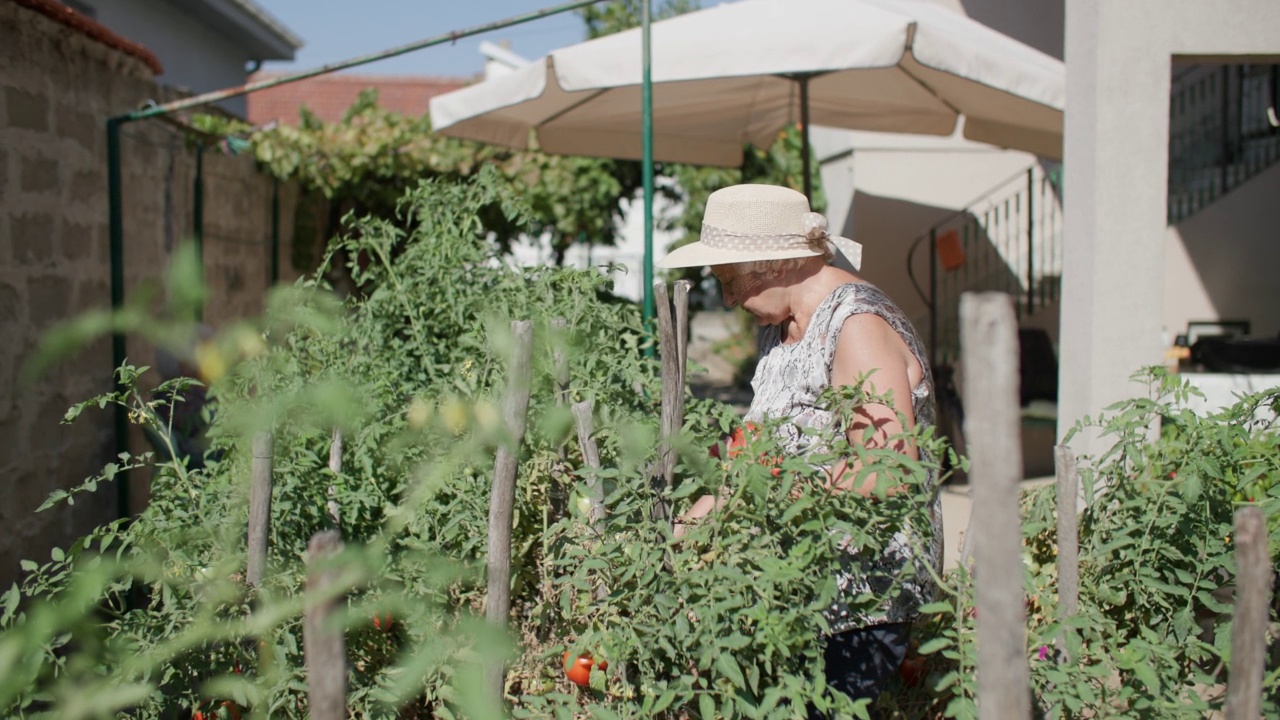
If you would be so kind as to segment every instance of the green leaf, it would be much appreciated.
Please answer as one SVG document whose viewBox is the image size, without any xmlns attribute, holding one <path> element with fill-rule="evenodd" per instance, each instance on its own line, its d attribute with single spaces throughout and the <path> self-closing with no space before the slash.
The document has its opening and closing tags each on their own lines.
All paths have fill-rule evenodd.
<svg viewBox="0 0 1280 720">
<path fill-rule="evenodd" d="M 667 689 L 660 695 L 654 703 L 651 712 L 655 714 L 662 712 L 671 705 L 677 696 L 675 690 Z"/>
<path fill-rule="evenodd" d="M 950 638 L 942 637 L 938 637 L 927 641 L 921 644 L 917 651 L 921 655 L 930 655 L 953 646 L 954 642 Z"/>
<path fill-rule="evenodd" d="M 1131 668 L 1137 678 L 1143 682 L 1151 693 L 1158 694 L 1160 689 L 1160 681 L 1155 671 L 1149 663 L 1139 661 L 1133 664 Z"/>
<path fill-rule="evenodd" d="M 744 688 L 746 685 L 746 681 L 736 660 L 731 653 L 723 652 L 716 657 L 715 666 L 718 671 L 727 678 L 738 688 Z"/>
<path fill-rule="evenodd" d="M 716 716 L 715 711 L 715 701 L 713 697 L 710 693 L 702 693 L 699 698 L 699 709 L 701 720 L 715 720 Z"/>
</svg>

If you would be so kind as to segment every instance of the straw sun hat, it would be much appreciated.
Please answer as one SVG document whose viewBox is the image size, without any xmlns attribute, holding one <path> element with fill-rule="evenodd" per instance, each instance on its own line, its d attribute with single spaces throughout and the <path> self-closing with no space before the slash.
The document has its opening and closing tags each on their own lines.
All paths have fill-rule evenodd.
<svg viewBox="0 0 1280 720">
<path fill-rule="evenodd" d="M 659 268 L 691 267 L 821 256 L 823 241 L 833 248 L 834 264 L 857 271 L 861 263 L 861 246 L 851 240 L 829 235 L 825 216 L 811 211 L 807 199 L 803 194 L 785 187 L 745 183 L 717 190 L 708 197 L 699 240 L 674 250 L 659 261 Z"/>
</svg>

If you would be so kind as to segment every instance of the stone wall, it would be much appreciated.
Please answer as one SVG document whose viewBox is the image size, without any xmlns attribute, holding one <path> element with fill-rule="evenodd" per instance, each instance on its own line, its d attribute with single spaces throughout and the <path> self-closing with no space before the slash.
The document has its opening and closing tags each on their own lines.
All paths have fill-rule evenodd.
<svg viewBox="0 0 1280 720">
<path fill-rule="evenodd" d="M 115 453 L 111 412 L 92 410 L 71 426 L 60 422 L 70 404 L 111 389 L 111 349 L 105 338 L 47 371 L 34 382 L 19 383 L 19 373 L 43 334 L 60 321 L 111 303 L 107 192 L 106 119 L 170 96 L 143 62 L 18 4 L 0 0 L 0 339 L 0 498 L 0 590 L 18 577 L 19 559 L 46 560 L 52 546 L 64 546 L 99 522 L 116 517 L 116 490 L 108 485 L 72 506 L 37 514 L 33 511 L 54 488 L 73 486 L 100 469 Z M 258 313 L 269 284 L 272 180 L 258 173 L 252 159 L 211 148 L 204 153 L 204 273 L 212 293 L 204 318 L 215 329 L 233 320 Z M 179 130 L 159 120 L 124 124 L 121 140 L 126 298 L 143 282 L 161 276 L 176 244 L 191 235 L 195 152 Z M 289 263 L 295 190 L 282 186 L 280 270 L 284 282 L 296 276 Z M 132 338 L 127 346 L 131 362 L 151 364 L 151 350 Z"/>
</svg>

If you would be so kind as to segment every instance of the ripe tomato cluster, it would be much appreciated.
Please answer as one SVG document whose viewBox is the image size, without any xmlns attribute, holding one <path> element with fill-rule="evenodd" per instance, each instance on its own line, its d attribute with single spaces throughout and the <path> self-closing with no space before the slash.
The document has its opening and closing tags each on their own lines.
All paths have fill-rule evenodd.
<svg viewBox="0 0 1280 720">
<path fill-rule="evenodd" d="M 228 718 L 231 720 L 241 720 L 241 713 L 239 707 L 234 703 L 230 701 L 222 701 L 220 707 L 226 710 L 225 714 L 219 712 L 217 703 L 215 700 L 209 710 L 205 711 L 198 709 L 194 710 L 192 716 L 192 720 L 218 720 L 221 718 Z"/>
<path fill-rule="evenodd" d="M 724 442 L 727 459 L 737 458 L 746 448 L 748 441 L 746 433 L 750 432 L 754 437 L 758 431 L 758 426 L 752 422 L 748 422 L 743 426 L 736 427 Z M 780 475 L 781 470 L 778 466 L 782 461 L 782 457 L 770 457 L 763 454 L 760 458 L 760 463 L 766 465 L 773 465 L 772 474 L 775 478 Z M 711 456 L 722 460 L 721 445 L 718 443 L 710 449 Z"/>
</svg>

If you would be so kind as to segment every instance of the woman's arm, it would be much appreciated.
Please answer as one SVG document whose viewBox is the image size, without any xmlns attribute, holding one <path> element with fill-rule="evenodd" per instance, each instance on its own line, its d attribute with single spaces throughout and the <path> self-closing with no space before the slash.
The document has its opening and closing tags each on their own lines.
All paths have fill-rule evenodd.
<svg viewBox="0 0 1280 720">
<path fill-rule="evenodd" d="M 864 391 L 871 396 L 892 396 L 892 406 L 882 403 L 868 403 L 857 408 L 847 434 L 850 442 L 872 448 L 891 448 L 912 458 L 918 458 L 918 450 L 914 443 L 898 436 L 914 427 L 915 420 L 912 405 L 912 389 L 921 379 L 924 370 L 899 335 L 879 316 L 868 313 L 854 315 L 846 320 L 837 343 L 831 376 L 832 386 L 853 385 L 865 376 Z M 869 498 L 875 491 L 877 478 L 873 472 L 854 487 L 861 463 L 855 461 L 840 461 L 830 469 L 828 487 L 840 490 L 851 490 Z M 901 485 L 889 489 L 890 493 L 902 491 Z M 899 413 L 907 420 L 906 428 L 900 420 Z"/>
</svg>

